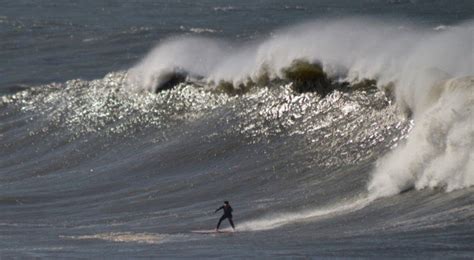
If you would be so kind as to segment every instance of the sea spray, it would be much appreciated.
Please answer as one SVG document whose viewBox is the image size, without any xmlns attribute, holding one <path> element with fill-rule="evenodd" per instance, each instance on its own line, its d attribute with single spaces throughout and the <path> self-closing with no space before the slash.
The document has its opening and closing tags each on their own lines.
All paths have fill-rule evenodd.
<svg viewBox="0 0 474 260">
<path fill-rule="evenodd" d="M 416 123 L 406 143 L 400 146 L 392 152 L 379 160 L 373 178 L 369 184 L 368 191 L 378 197 L 394 195 L 404 190 L 412 188 L 422 189 L 428 187 L 434 188 L 438 187 L 444 188 L 448 191 L 468 187 L 474 184 L 474 170 L 473 166 L 474 152 L 474 78 L 469 76 L 464 78 L 454 79 L 442 83 L 440 96 L 430 107 L 422 112 L 415 113 Z"/>
<path fill-rule="evenodd" d="M 379 87 L 396 84 L 399 98 L 403 99 L 400 104 L 405 103 L 413 109 L 419 99 L 415 97 L 429 88 L 431 84 L 423 84 L 424 79 L 419 75 L 426 74 L 426 70 L 434 70 L 452 76 L 466 76 L 472 74 L 472 61 L 465 56 L 472 51 L 472 43 L 473 23 L 467 23 L 441 31 L 396 23 L 389 23 L 368 19 L 353 18 L 334 21 L 315 21 L 277 31 L 268 39 L 239 45 L 215 39 L 199 37 L 180 37 L 166 40 L 149 53 L 142 61 L 130 70 L 129 79 L 131 88 L 157 91 L 173 75 L 187 75 L 198 83 L 215 86 L 221 82 L 231 82 L 235 88 L 243 84 L 259 82 L 262 77 L 267 77 L 271 80 L 285 78 L 285 69 L 298 59 L 320 65 L 329 78 L 355 83 L 365 79 L 372 79 L 377 81 Z"/>
<path fill-rule="evenodd" d="M 180 37 L 167 40 L 155 48 L 136 66 L 129 70 L 127 87 L 133 89 L 143 89 L 151 91 L 155 91 L 162 88 L 163 84 L 165 84 L 175 75 L 181 75 L 185 76 L 192 75 L 206 75 L 210 73 L 226 54 L 229 51 L 225 49 L 223 44 L 216 40 L 198 37 Z"/>
</svg>

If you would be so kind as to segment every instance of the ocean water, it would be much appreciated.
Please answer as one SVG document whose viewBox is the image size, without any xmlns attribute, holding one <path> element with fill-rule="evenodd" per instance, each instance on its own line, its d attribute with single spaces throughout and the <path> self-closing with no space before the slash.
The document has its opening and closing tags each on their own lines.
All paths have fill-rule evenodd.
<svg viewBox="0 0 474 260">
<path fill-rule="evenodd" d="M 115 259 L 150 258 L 474 258 L 474 55 L 474 5 L 472 1 L 378 0 L 296 1 L 55 1 L 1 1 L 0 7 L 0 258 L 110 258 Z M 235 233 L 202 235 L 190 231 L 213 229 L 221 215 L 213 212 L 227 199 L 234 209 Z"/>
</svg>

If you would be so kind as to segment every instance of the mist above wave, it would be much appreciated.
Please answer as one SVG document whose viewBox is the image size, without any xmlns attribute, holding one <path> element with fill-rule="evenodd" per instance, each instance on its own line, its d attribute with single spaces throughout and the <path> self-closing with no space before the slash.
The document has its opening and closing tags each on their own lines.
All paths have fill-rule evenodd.
<svg viewBox="0 0 474 260">
<path fill-rule="evenodd" d="M 431 75 L 426 76 L 427 71 L 437 70 L 455 76 L 465 76 L 471 74 L 470 61 L 465 55 L 471 52 L 473 24 L 469 23 L 451 27 L 442 31 L 405 25 L 385 23 L 383 21 L 367 19 L 346 19 L 336 21 L 316 21 L 280 30 L 267 39 L 241 45 L 214 39 L 201 37 L 179 37 L 166 40 L 155 48 L 138 64 L 129 70 L 129 80 L 132 88 L 155 90 L 170 80 L 170 75 L 184 75 L 195 81 L 215 86 L 222 82 L 229 82 L 236 88 L 249 82 L 258 83 L 264 77 L 271 79 L 286 79 L 284 71 L 298 60 L 320 65 L 329 78 L 354 82 L 364 79 L 376 79 L 380 87 L 394 82 L 400 89 L 412 88 L 416 85 L 420 91 L 425 80 L 429 86 Z M 413 93 L 399 93 L 411 107 L 415 103 L 409 97 Z"/>
</svg>

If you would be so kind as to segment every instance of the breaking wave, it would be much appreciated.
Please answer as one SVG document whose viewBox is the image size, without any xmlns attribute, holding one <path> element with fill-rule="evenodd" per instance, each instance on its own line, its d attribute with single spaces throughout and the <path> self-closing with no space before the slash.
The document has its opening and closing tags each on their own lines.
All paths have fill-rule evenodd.
<svg viewBox="0 0 474 260">
<path fill-rule="evenodd" d="M 209 207 L 227 184 L 241 200 L 249 200 L 250 210 L 242 213 L 241 229 L 246 231 L 275 229 L 291 223 L 342 215 L 363 209 L 376 200 L 412 189 L 441 189 L 448 192 L 474 185 L 473 72 L 472 48 L 474 24 L 470 22 L 438 30 L 365 19 L 347 19 L 327 22 L 318 21 L 280 30 L 267 39 L 241 45 L 204 37 L 181 37 L 165 40 L 131 70 L 111 73 L 101 79 L 90 81 L 78 80 L 23 89 L 2 96 L 0 100 L 1 118 L 8 122 L 2 130 L 5 180 L 17 184 L 41 176 L 50 177 L 66 168 L 68 181 L 102 196 L 107 193 L 110 205 L 119 202 L 131 205 L 144 214 L 149 214 L 150 198 L 172 207 L 164 216 L 179 215 L 193 222 L 186 212 L 198 213 L 184 198 Z M 147 233 L 123 233 L 105 229 L 103 233 L 64 236 L 70 238 L 142 243 L 159 243 L 169 240 Z M 34 196 L 4 197 L 0 202 L 10 205 L 36 203 Z M 80 173 L 114 180 L 116 185 L 104 185 L 78 177 Z M 30 141 L 47 143 L 30 154 L 22 153 L 23 144 Z M 103 215 L 102 205 L 93 199 L 87 210 Z M 136 183 L 129 184 L 130 171 L 138 171 Z M 38 192 L 33 186 L 25 185 L 25 194 Z M 36 156 L 34 166 L 19 163 Z M 276 205 L 282 208 L 273 214 L 264 213 Z M 107 161 L 114 151 L 120 159 Z M 53 160 L 62 152 L 65 160 Z M 221 172 L 229 173 L 228 181 L 222 176 Z M 97 221 L 91 213 L 88 221 Z M 23 118 L 34 124 L 21 123 Z M 164 225 L 171 219 L 163 217 Z"/>
<path fill-rule="evenodd" d="M 473 75 L 473 61 L 469 56 L 472 50 L 474 26 L 471 22 L 443 29 L 422 28 L 406 25 L 402 26 L 373 20 L 351 19 L 331 22 L 316 21 L 276 32 L 271 38 L 243 46 L 234 46 L 229 43 L 206 38 L 184 38 L 172 39 L 158 46 L 140 63 L 129 71 L 130 86 L 152 90 L 161 89 L 170 79 L 170 75 L 182 75 L 181 79 L 216 88 L 222 87 L 227 82 L 229 89 L 244 89 L 250 85 L 268 85 L 275 81 L 285 80 L 291 82 L 301 91 L 307 85 L 323 95 L 337 87 L 348 88 L 362 82 L 372 82 L 382 89 L 393 91 L 400 109 L 415 119 L 415 128 L 406 143 L 380 160 L 368 190 L 381 196 L 396 194 L 410 187 L 444 187 L 448 190 L 472 186 L 474 177 L 472 162 L 473 151 L 472 106 L 473 80 L 468 77 Z"/>
</svg>

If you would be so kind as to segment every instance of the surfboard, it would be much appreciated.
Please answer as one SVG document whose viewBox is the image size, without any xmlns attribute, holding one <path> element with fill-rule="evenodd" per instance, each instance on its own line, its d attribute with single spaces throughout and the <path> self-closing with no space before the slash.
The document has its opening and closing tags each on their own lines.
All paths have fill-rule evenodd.
<svg viewBox="0 0 474 260">
<path fill-rule="evenodd" d="M 236 231 L 226 229 L 217 231 L 213 229 L 209 230 L 194 230 L 190 231 L 193 233 L 202 234 L 226 234 L 233 233 Z"/>
</svg>

